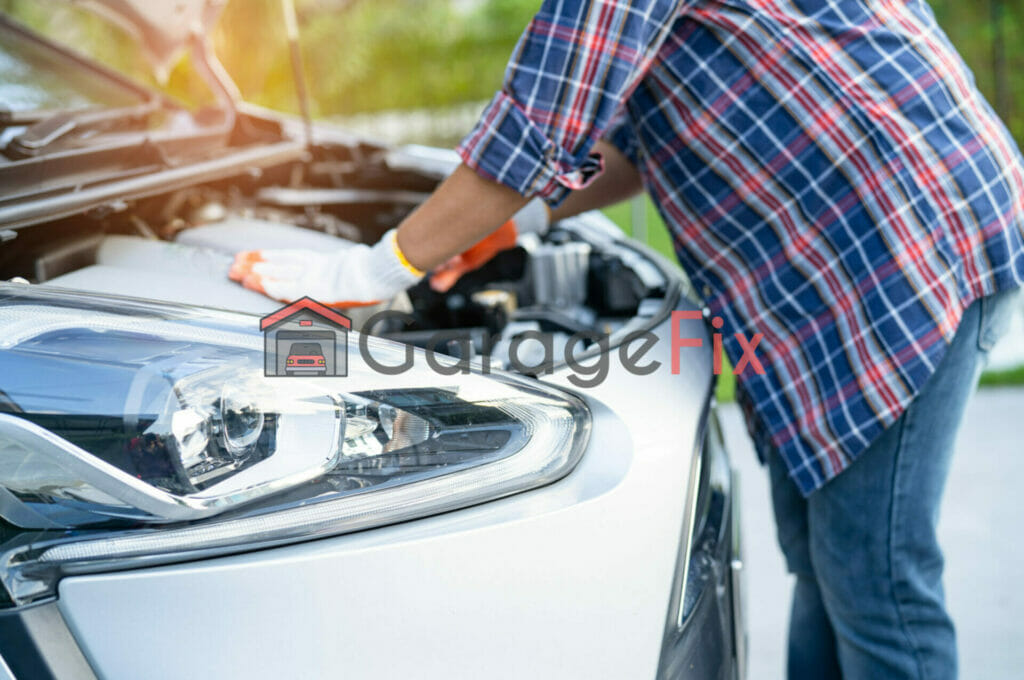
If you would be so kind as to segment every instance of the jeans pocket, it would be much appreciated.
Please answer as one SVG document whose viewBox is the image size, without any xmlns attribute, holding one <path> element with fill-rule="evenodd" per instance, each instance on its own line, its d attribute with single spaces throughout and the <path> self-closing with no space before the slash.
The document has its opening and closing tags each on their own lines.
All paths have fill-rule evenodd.
<svg viewBox="0 0 1024 680">
<path fill-rule="evenodd" d="M 1011 289 L 983 297 L 980 301 L 981 307 L 981 317 L 979 326 L 978 345 L 979 349 L 986 352 L 990 351 L 1007 331 L 1014 313 L 1018 305 L 1020 289 Z"/>
</svg>

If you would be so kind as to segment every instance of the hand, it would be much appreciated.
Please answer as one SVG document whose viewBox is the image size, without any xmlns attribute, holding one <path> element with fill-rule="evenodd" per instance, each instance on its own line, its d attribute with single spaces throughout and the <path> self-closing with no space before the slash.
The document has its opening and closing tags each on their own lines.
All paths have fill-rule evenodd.
<svg viewBox="0 0 1024 680">
<path fill-rule="evenodd" d="M 359 244 L 331 253 L 292 249 L 238 252 L 228 276 L 250 289 L 282 302 L 291 302 L 304 296 L 310 297 L 326 305 L 345 308 L 372 305 L 389 299 L 417 283 L 424 274 L 410 265 L 399 250 L 392 229 L 374 247 Z"/>
<path fill-rule="evenodd" d="M 434 271 L 430 279 L 430 285 L 433 290 L 443 293 L 451 289 L 463 275 L 480 267 L 494 257 L 497 253 L 515 246 L 519 234 L 528 233 L 545 234 L 549 227 L 549 211 L 546 204 L 540 198 L 535 198 L 515 214 L 512 218 L 486 237 L 459 255 L 454 257 Z"/>
</svg>

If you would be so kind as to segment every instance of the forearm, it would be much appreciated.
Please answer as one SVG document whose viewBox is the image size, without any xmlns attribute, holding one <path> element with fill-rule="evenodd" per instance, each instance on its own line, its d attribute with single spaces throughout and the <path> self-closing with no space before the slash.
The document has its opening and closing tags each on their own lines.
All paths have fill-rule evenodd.
<svg viewBox="0 0 1024 680">
<path fill-rule="evenodd" d="M 461 165 L 432 195 L 400 225 L 397 236 L 399 247 L 412 265 L 424 271 L 431 271 L 476 243 L 495 230 L 529 201 L 510 188 L 482 177 L 465 165 Z M 611 144 L 600 140 L 595 147 L 605 158 L 605 171 L 587 187 L 571 193 L 560 207 L 551 211 L 551 222 L 591 210 L 601 208 L 630 198 L 643 190 L 639 173 L 626 157 Z"/>
<path fill-rule="evenodd" d="M 412 265 L 424 271 L 431 271 L 476 243 L 495 230 L 527 203 L 528 199 L 501 184 L 485 179 L 465 165 L 460 165 L 452 175 L 444 181 L 430 197 L 403 221 L 397 232 L 398 245 Z"/>
</svg>

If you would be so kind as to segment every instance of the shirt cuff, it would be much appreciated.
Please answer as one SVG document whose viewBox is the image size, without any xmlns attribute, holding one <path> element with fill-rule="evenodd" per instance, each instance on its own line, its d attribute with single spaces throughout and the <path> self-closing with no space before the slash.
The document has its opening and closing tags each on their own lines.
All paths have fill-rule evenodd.
<svg viewBox="0 0 1024 680">
<path fill-rule="evenodd" d="M 456 149 L 463 161 L 480 175 L 509 187 L 526 197 L 540 196 L 552 207 L 559 205 L 571 191 L 584 188 L 604 170 L 604 162 L 599 153 L 591 153 L 579 160 L 550 139 L 540 126 L 533 122 L 521 106 L 508 94 L 499 91 L 488 105 L 477 124 Z"/>
</svg>

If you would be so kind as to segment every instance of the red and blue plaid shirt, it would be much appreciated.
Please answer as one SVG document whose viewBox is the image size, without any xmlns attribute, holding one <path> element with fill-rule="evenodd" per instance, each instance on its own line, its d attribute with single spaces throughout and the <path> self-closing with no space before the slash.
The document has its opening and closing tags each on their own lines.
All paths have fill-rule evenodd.
<svg viewBox="0 0 1024 680">
<path fill-rule="evenodd" d="M 732 333 L 765 334 L 757 354 L 767 373 L 739 375 L 740 396 L 759 450 L 779 450 L 799 488 L 807 495 L 847 467 L 901 413 L 935 369 L 957 327 L 964 308 L 974 299 L 1024 283 L 1024 171 L 1018 148 L 982 96 L 924 0 L 545 0 L 523 35 L 510 62 L 503 87 L 459 149 L 463 160 L 480 174 L 555 205 L 601 171 L 593 144 L 606 137 L 635 162 L 674 238 L 678 258 L 712 312 L 725 318 L 726 352 L 735 363 L 744 352 Z"/>
</svg>

